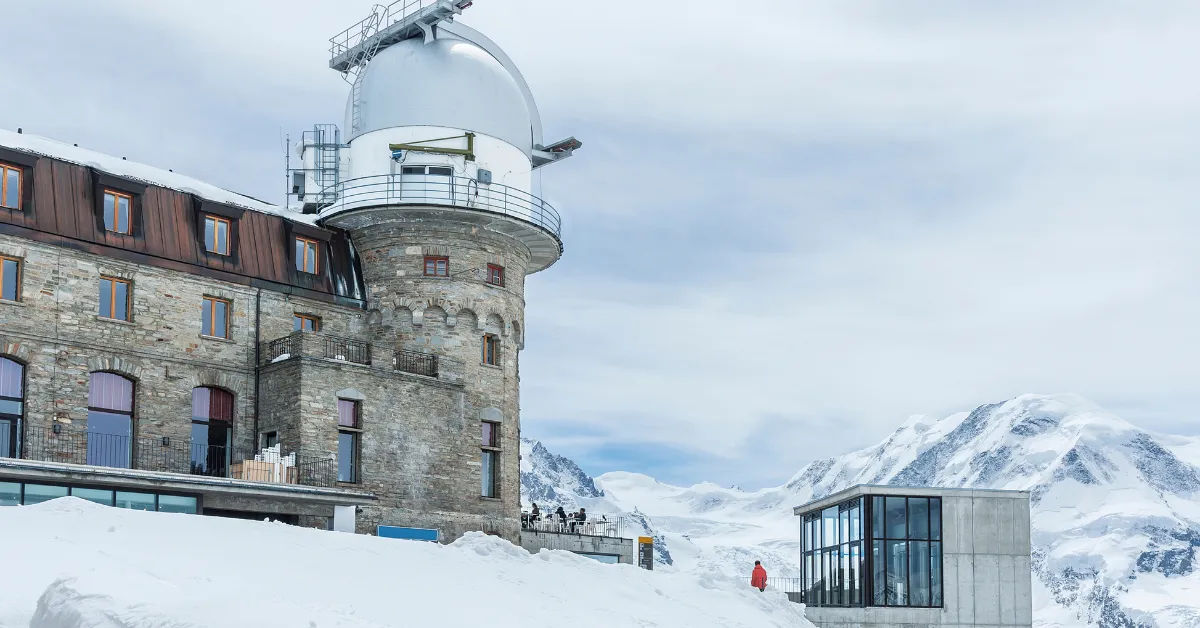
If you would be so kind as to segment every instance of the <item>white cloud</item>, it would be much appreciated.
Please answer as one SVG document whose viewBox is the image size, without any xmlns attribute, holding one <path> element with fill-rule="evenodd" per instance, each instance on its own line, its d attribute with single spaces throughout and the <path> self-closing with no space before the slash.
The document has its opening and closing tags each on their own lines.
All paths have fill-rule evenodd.
<svg viewBox="0 0 1200 628">
<path fill-rule="evenodd" d="M 1195 432 L 1200 264 L 1195 166 L 1200 155 L 1200 87 L 1188 65 L 1200 54 L 1200 6 L 1192 2 L 904 2 L 678 3 L 481 0 L 462 18 L 504 46 L 531 82 L 551 137 L 578 134 L 587 146 L 574 159 L 545 172 L 547 194 L 567 215 L 567 259 L 530 282 L 522 403 L 528 436 L 551 429 L 578 451 L 593 443 L 668 441 L 737 463 L 764 449 L 773 455 L 758 466 L 785 478 L 806 460 L 878 440 L 910 413 L 943 414 L 1026 392 L 1077 391 L 1155 428 Z M 52 5 L 24 5 L 9 15 L 26 45 L 52 38 L 61 45 L 36 56 L 8 46 L 0 59 L 19 73 L 17 97 L 0 104 L 0 124 L 62 131 L 98 148 L 186 171 L 273 200 L 283 168 L 278 134 L 339 118 L 346 87 L 326 64 L 326 38 L 364 16 L 369 3 L 116 0 L 74 22 Z M 120 25 L 123 46 L 111 51 L 85 25 L 101 20 Z"/>
</svg>

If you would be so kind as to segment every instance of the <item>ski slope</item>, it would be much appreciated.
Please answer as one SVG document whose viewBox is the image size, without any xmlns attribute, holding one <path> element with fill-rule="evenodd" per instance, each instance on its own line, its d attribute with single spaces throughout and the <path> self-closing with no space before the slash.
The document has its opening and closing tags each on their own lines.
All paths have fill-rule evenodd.
<svg viewBox="0 0 1200 628">
<path fill-rule="evenodd" d="M 605 565 L 567 553 L 543 551 L 535 556 L 498 538 L 470 534 L 451 546 L 390 540 L 291 527 L 279 524 L 124 510 L 66 498 L 35 506 L 0 508 L 0 528 L 8 539 L 0 575 L 0 628 L 376 628 L 410 626 L 519 628 L 561 626 L 576 628 L 812 628 L 799 605 L 790 603 L 782 593 L 753 591 L 744 580 L 708 575 L 649 572 L 627 565 Z"/>
</svg>

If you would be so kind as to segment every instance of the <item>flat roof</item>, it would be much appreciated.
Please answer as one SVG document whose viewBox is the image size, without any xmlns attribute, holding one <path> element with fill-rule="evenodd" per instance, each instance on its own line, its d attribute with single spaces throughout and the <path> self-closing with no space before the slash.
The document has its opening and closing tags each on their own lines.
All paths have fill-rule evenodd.
<svg viewBox="0 0 1200 628">
<path fill-rule="evenodd" d="M 947 487 L 922 487 L 864 484 L 860 484 L 793 508 L 793 515 L 799 516 L 831 506 L 861 495 L 883 495 L 925 497 L 938 497 L 947 495 L 992 497 L 997 498 L 1029 499 L 1030 491 L 1017 490 L 963 488 Z"/>
</svg>

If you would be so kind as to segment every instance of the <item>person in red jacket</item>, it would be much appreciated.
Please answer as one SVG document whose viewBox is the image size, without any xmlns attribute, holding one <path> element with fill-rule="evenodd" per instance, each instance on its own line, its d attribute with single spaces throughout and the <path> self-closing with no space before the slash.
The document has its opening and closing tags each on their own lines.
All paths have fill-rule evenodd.
<svg viewBox="0 0 1200 628">
<path fill-rule="evenodd" d="M 767 574 L 765 570 L 761 565 L 760 561 L 756 560 L 752 574 L 751 583 L 752 587 L 759 589 L 760 592 L 765 591 L 767 584 Z"/>
</svg>

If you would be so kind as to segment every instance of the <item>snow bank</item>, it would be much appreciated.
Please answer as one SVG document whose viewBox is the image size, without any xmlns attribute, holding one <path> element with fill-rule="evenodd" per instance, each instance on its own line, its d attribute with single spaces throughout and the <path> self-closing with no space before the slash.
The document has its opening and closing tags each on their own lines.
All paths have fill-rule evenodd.
<svg viewBox="0 0 1200 628">
<path fill-rule="evenodd" d="M 0 579 L 0 628 L 63 628 L 341 628 L 407 626 L 526 628 L 533 626 L 672 628 L 716 627 L 741 628 L 811 627 L 799 605 L 788 602 L 782 593 L 755 591 L 740 579 L 647 572 L 631 566 L 604 565 L 572 554 L 545 551 L 535 556 L 499 539 L 476 534 L 446 546 L 302 529 L 276 524 L 114 509 L 68 497 L 36 506 L 0 508 L 0 528 L 8 539 Z"/>
</svg>

